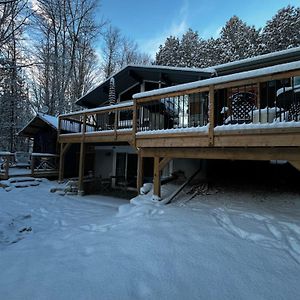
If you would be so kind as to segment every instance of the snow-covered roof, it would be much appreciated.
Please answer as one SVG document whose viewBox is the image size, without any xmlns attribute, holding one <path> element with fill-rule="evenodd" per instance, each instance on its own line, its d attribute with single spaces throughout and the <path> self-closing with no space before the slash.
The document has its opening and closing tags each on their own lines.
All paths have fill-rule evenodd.
<svg viewBox="0 0 300 300">
<path fill-rule="evenodd" d="M 300 61 L 293 62 L 255 70 L 238 73 L 230 75 L 223 76 L 207 79 L 197 81 L 185 84 L 181 84 L 176 86 L 164 88 L 136 94 L 132 96 L 135 99 L 159 95 L 186 90 L 213 85 L 230 82 L 262 76 L 279 73 L 286 71 L 290 71 L 300 69 Z"/>
<path fill-rule="evenodd" d="M 113 105 L 104 106 L 92 109 L 86 109 L 79 111 L 77 111 L 70 113 L 60 115 L 60 117 L 65 117 L 74 115 L 78 114 L 89 113 L 94 113 L 107 110 L 110 110 L 114 108 L 120 108 L 129 107 L 133 105 L 134 103 L 132 100 L 130 101 L 124 101 L 117 104 Z"/>
<path fill-rule="evenodd" d="M 56 129 L 58 129 L 58 117 L 53 116 L 42 113 L 37 113 L 37 116 L 50 125 Z"/>
<path fill-rule="evenodd" d="M 116 94 L 118 95 L 144 80 L 147 81 L 156 81 L 165 80 L 161 78 L 167 78 L 170 84 L 178 84 L 190 82 L 204 78 L 209 78 L 214 71 L 208 68 L 204 70 L 200 68 L 175 67 L 156 65 L 134 65 L 130 64 L 111 76 L 100 84 L 92 88 L 84 95 L 76 101 L 76 104 L 91 108 L 95 107 L 108 100 L 109 83 L 112 76 L 115 80 L 115 86 Z"/>
<path fill-rule="evenodd" d="M 31 135 L 31 132 L 35 132 L 37 128 L 41 127 L 41 124 L 36 124 L 34 123 L 37 123 L 39 119 L 40 120 L 44 123 L 45 123 L 52 127 L 53 129 L 58 130 L 58 117 L 56 117 L 42 113 L 40 113 L 38 112 L 35 117 L 28 122 L 18 133 L 18 135 L 23 135 L 28 136 L 26 135 Z M 35 126 L 33 126 L 34 124 L 35 124 Z"/>
<path fill-rule="evenodd" d="M 251 64 L 256 65 L 258 66 L 264 62 L 277 60 L 284 59 L 291 59 L 291 57 L 297 56 L 299 61 L 300 59 L 300 47 L 294 47 L 296 48 L 291 48 L 286 50 L 278 51 L 249 58 L 239 60 L 227 63 L 217 65 L 202 69 L 204 71 L 213 72 L 214 69 L 216 73 L 218 73 L 225 70 L 234 69 L 243 66 L 248 66 Z"/>
</svg>

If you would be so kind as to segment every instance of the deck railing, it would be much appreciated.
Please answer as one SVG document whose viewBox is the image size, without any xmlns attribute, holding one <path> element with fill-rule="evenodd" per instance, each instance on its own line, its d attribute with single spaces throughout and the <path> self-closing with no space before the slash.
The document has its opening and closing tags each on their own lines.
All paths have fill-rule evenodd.
<svg viewBox="0 0 300 300">
<path fill-rule="evenodd" d="M 201 93 L 187 93 L 183 95 L 164 97 L 157 99 L 139 103 L 137 117 L 138 115 L 137 130 L 139 132 L 143 132 L 157 130 L 177 129 L 202 127 L 207 125 L 208 121 L 208 92 L 203 92 Z"/>
<path fill-rule="evenodd" d="M 247 84 L 240 86 L 231 86 L 225 89 L 217 89 L 215 92 L 215 114 L 216 118 L 215 125 L 255 124 L 267 124 L 282 122 L 300 121 L 300 86 L 297 82 L 297 77 L 292 76 L 292 77 L 256 83 Z"/>
<path fill-rule="evenodd" d="M 168 89 L 139 96 L 132 101 L 125 103 L 76 112 L 59 117 L 59 129 L 61 134 L 68 133 L 77 133 L 81 134 L 111 132 L 121 130 L 128 130 L 132 132 L 132 139 L 136 139 L 136 134 L 141 135 L 154 132 L 158 133 L 196 131 L 207 132 L 210 140 L 210 145 L 216 130 L 283 127 L 300 126 L 300 70 L 299 65 L 292 63 L 286 71 L 279 66 L 263 69 L 259 72 L 253 71 L 241 73 L 241 78 L 237 74 L 200 81 L 196 84 L 184 85 L 182 89 L 174 87 Z"/>
<path fill-rule="evenodd" d="M 0 179 L 7 179 L 12 176 L 28 175 L 33 176 L 41 177 L 58 176 L 58 162 L 59 156 L 55 154 L 45 153 L 25 153 L 28 158 L 28 160 L 21 162 L 17 160 L 17 153 L 4 152 L 0 152 Z M 22 152 L 18 152 L 19 155 Z"/>
<path fill-rule="evenodd" d="M 144 133 L 155 130 L 160 130 L 190 128 L 204 128 L 207 124 L 207 130 L 213 132 L 215 128 L 220 127 L 229 129 L 231 126 L 223 127 L 229 125 L 236 125 L 231 129 L 236 128 L 240 125 L 243 129 L 269 126 L 270 127 L 290 127 L 300 125 L 300 112 L 300 69 L 267 76 L 257 76 L 250 79 L 239 80 L 237 79 L 231 82 L 203 85 L 197 88 L 160 93 L 136 98 L 138 112 L 137 131 Z"/>
<path fill-rule="evenodd" d="M 96 109 L 85 110 L 64 115 L 59 116 L 59 128 L 60 134 L 81 133 L 91 133 L 121 130 L 132 130 L 133 124 L 133 105 L 131 101 L 128 105 L 126 103 L 122 104 L 119 104 L 103 107 Z"/>
</svg>

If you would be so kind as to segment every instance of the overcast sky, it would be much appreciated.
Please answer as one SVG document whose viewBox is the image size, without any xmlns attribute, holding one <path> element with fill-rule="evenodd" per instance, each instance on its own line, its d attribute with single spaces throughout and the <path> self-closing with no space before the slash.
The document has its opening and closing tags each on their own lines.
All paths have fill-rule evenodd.
<svg viewBox="0 0 300 300">
<path fill-rule="evenodd" d="M 118 27 L 125 36 L 129 37 L 137 42 L 141 50 L 153 56 L 159 47 L 169 35 L 181 36 L 189 27 L 198 31 L 200 36 L 204 38 L 217 37 L 222 27 L 229 18 L 234 15 L 238 16 L 249 25 L 254 25 L 258 28 L 261 27 L 281 8 L 288 5 L 300 6 L 300 0 L 286 1 L 288 0 L 183 0 L 101 0 L 101 6 L 100 10 L 103 17 L 110 20 L 114 26 Z"/>
</svg>

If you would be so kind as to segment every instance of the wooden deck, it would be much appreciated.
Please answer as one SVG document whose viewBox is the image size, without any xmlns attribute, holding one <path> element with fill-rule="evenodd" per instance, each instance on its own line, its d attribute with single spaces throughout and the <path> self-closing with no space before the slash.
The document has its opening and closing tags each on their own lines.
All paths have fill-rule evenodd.
<svg viewBox="0 0 300 300">
<path fill-rule="evenodd" d="M 154 157 L 154 193 L 160 197 L 159 179 L 161 171 L 165 166 L 169 159 L 176 158 L 251 160 L 286 160 L 300 170 L 300 112 L 293 116 L 291 108 L 285 107 L 287 102 L 281 107 L 277 107 L 280 103 L 280 90 L 289 91 L 290 105 L 300 106 L 300 100 L 294 85 L 294 76 L 300 76 L 300 67 L 296 70 L 245 79 L 188 89 L 135 99 L 132 105 L 111 106 L 60 116 L 59 128 L 67 130 L 66 126 L 77 128 L 72 134 L 59 134 L 58 140 L 61 145 L 60 171 L 60 178 L 64 177 L 62 163 L 70 143 L 76 143 L 81 144 L 79 170 L 79 191 L 82 187 L 85 144 L 92 143 L 127 143 L 138 150 L 138 189 L 142 183 L 143 163 L 143 157 Z M 244 123 L 239 119 L 233 120 L 234 110 L 232 98 L 235 94 L 244 96 L 255 95 L 251 108 Z M 225 111 L 227 115 L 221 115 L 221 111 Z M 74 122 L 80 125 L 74 126 Z"/>
</svg>

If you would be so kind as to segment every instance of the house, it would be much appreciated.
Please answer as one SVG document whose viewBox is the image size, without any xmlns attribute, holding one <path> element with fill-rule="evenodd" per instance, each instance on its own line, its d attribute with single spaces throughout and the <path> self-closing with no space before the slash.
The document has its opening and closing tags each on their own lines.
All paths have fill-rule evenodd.
<svg viewBox="0 0 300 300">
<path fill-rule="evenodd" d="M 114 75 L 117 104 L 107 106 L 109 94 L 109 79 L 77 101 L 79 105 L 86 107 L 84 110 L 59 116 L 60 170 L 60 180 L 64 175 L 64 171 L 67 167 L 64 162 L 70 147 L 76 145 L 80 148 L 78 161 L 79 189 L 83 191 L 84 176 L 88 174 L 105 178 L 111 178 L 114 186 L 127 184 L 138 188 L 145 182 L 154 180 L 154 194 L 160 196 L 161 174 L 167 175 L 177 169 L 184 169 L 188 174 L 199 168 L 203 159 L 267 160 L 286 160 L 300 169 L 300 87 L 299 83 L 300 71 L 300 48 L 291 49 L 204 69 L 195 69 L 154 66 L 129 66 Z M 87 167 L 86 163 L 92 156 L 94 163 Z"/>
<path fill-rule="evenodd" d="M 26 137 L 32 140 L 32 152 L 39 153 L 46 153 L 57 154 L 57 144 L 58 122 L 58 118 L 53 116 L 42 113 L 37 113 L 32 120 L 21 129 L 18 134 L 19 136 Z"/>
</svg>

